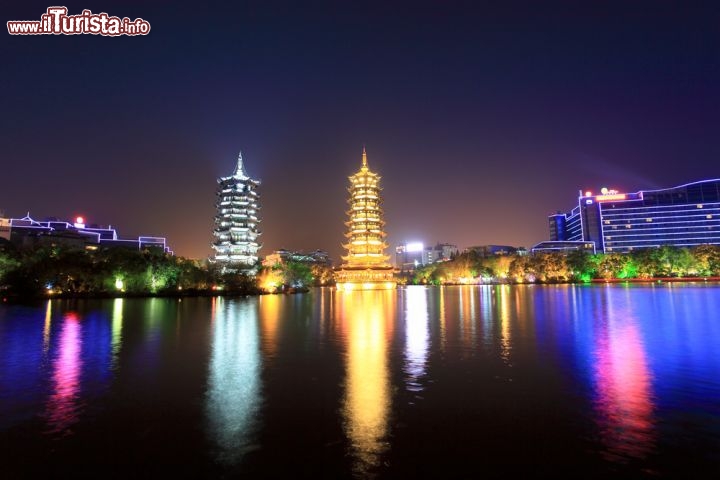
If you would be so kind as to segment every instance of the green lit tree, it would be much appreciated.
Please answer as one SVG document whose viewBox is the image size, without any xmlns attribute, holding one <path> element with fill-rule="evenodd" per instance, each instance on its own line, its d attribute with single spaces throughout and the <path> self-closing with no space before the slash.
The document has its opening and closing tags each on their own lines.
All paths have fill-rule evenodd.
<svg viewBox="0 0 720 480">
<path fill-rule="evenodd" d="M 630 257 L 629 256 L 617 253 L 610 253 L 601 256 L 598 265 L 598 273 L 600 277 L 607 280 L 612 279 L 623 278 L 625 277 L 621 277 L 627 266 L 630 261 Z"/>
<path fill-rule="evenodd" d="M 284 281 L 285 285 L 295 288 L 302 288 L 312 284 L 313 278 L 311 269 L 307 264 L 302 262 L 289 261 L 282 266 Z"/>
<path fill-rule="evenodd" d="M 595 276 L 597 269 L 597 263 L 591 254 L 585 250 L 575 250 L 567 254 L 566 263 L 571 280 L 572 279 L 577 281 L 588 282 Z"/>
<path fill-rule="evenodd" d="M 720 246 L 716 245 L 701 245 L 693 248 L 691 251 L 696 264 L 697 272 L 698 275 L 707 276 L 720 276 Z"/>
<path fill-rule="evenodd" d="M 661 273 L 665 276 L 685 276 L 691 271 L 696 270 L 695 261 L 690 251 L 686 248 L 671 246 L 661 246 L 659 250 Z"/>
</svg>

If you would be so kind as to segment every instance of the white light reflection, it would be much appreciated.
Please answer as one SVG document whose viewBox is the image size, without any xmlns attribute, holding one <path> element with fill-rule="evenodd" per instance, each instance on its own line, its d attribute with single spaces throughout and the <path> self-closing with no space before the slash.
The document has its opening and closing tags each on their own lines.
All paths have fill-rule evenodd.
<svg viewBox="0 0 720 480">
<path fill-rule="evenodd" d="M 237 464 L 252 447 L 253 436 L 256 430 L 256 416 L 261 402 L 260 393 L 260 375 L 261 365 L 257 303 L 257 299 L 227 301 L 217 296 L 213 301 L 212 350 L 209 368 L 209 381 L 207 397 L 207 411 L 211 435 L 217 447 L 217 459 L 221 464 Z"/>
<path fill-rule="evenodd" d="M 423 387 L 419 380 L 425 375 L 429 345 L 427 288 L 422 286 L 410 286 L 405 289 L 406 296 L 405 309 L 405 330 L 406 334 L 405 355 L 405 371 L 407 375 L 407 389 L 411 391 L 421 391 Z"/>
</svg>

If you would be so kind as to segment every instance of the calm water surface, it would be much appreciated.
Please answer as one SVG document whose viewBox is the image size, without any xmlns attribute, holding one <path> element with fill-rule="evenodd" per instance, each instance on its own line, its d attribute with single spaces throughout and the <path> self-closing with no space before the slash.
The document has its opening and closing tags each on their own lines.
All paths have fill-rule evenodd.
<svg viewBox="0 0 720 480">
<path fill-rule="evenodd" d="M 68 477 L 120 478 L 165 475 L 186 478 L 491 478 L 522 474 L 527 478 L 570 475 L 576 478 L 632 477 L 637 478 L 717 478 L 720 471 L 720 286 L 686 284 L 635 286 L 515 286 L 409 287 L 387 292 L 339 292 L 320 288 L 308 294 L 244 298 L 57 300 L 31 306 L 0 306 L 0 458 L 3 478 Z"/>
</svg>

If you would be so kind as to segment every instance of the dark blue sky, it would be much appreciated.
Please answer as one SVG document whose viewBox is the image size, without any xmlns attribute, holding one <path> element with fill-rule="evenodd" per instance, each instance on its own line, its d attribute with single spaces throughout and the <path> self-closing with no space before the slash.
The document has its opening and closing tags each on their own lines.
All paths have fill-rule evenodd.
<svg viewBox="0 0 720 480">
<path fill-rule="evenodd" d="M 547 238 L 547 213 L 573 207 L 578 189 L 609 187 L 626 191 L 665 187 L 720 175 L 720 5 L 716 2 L 272 2 L 88 2 L 64 2 L 72 15 L 85 9 L 149 21 L 153 30 L 145 37 L 55 36 L 1 36 L 0 209 L 9 215 L 70 217 L 81 212 L 92 221 L 117 226 L 122 234 L 166 235 L 178 254 L 194 257 L 209 255 L 216 176 L 231 174 L 238 150 L 242 149 L 250 174 L 262 180 L 263 255 L 277 248 L 328 250 L 337 259 L 343 237 L 347 177 L 359 167 L 362 144 L 366 144 L 370 166 L 382 174 L 390 245 L 406 240 L 443 241 L 464 246 L 493 243 L 529 246 Z M 21 2 L 2 9 L 2 20 L 37 20 L 51 3 Z"/>
</svg>

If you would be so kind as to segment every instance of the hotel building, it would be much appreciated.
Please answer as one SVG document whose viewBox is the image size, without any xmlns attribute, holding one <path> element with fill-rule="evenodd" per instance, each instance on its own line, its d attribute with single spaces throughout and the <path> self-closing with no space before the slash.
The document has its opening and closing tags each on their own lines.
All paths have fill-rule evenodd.
<svg viewBox="0 0 720 480">
<path fill-rule="evenodd" d="M 533 251 L 553 250 L 555 246 L 593 243 L 598 253 L 627 252 L 635 249 L 657 247 L 667 245 L 685 247 L 708 244 L 720 244 L 720 179 L 695 182 L 671 188 L 658 190 L 645 190 L 632 193 L 622 193 L 604 188 L 598 196 L 588 192 L 580 192 L 577 206 L 567 213 L 558 213 L 549 216 L 550 242 L 543 242 L 534 247 Z"/>
</svg>

